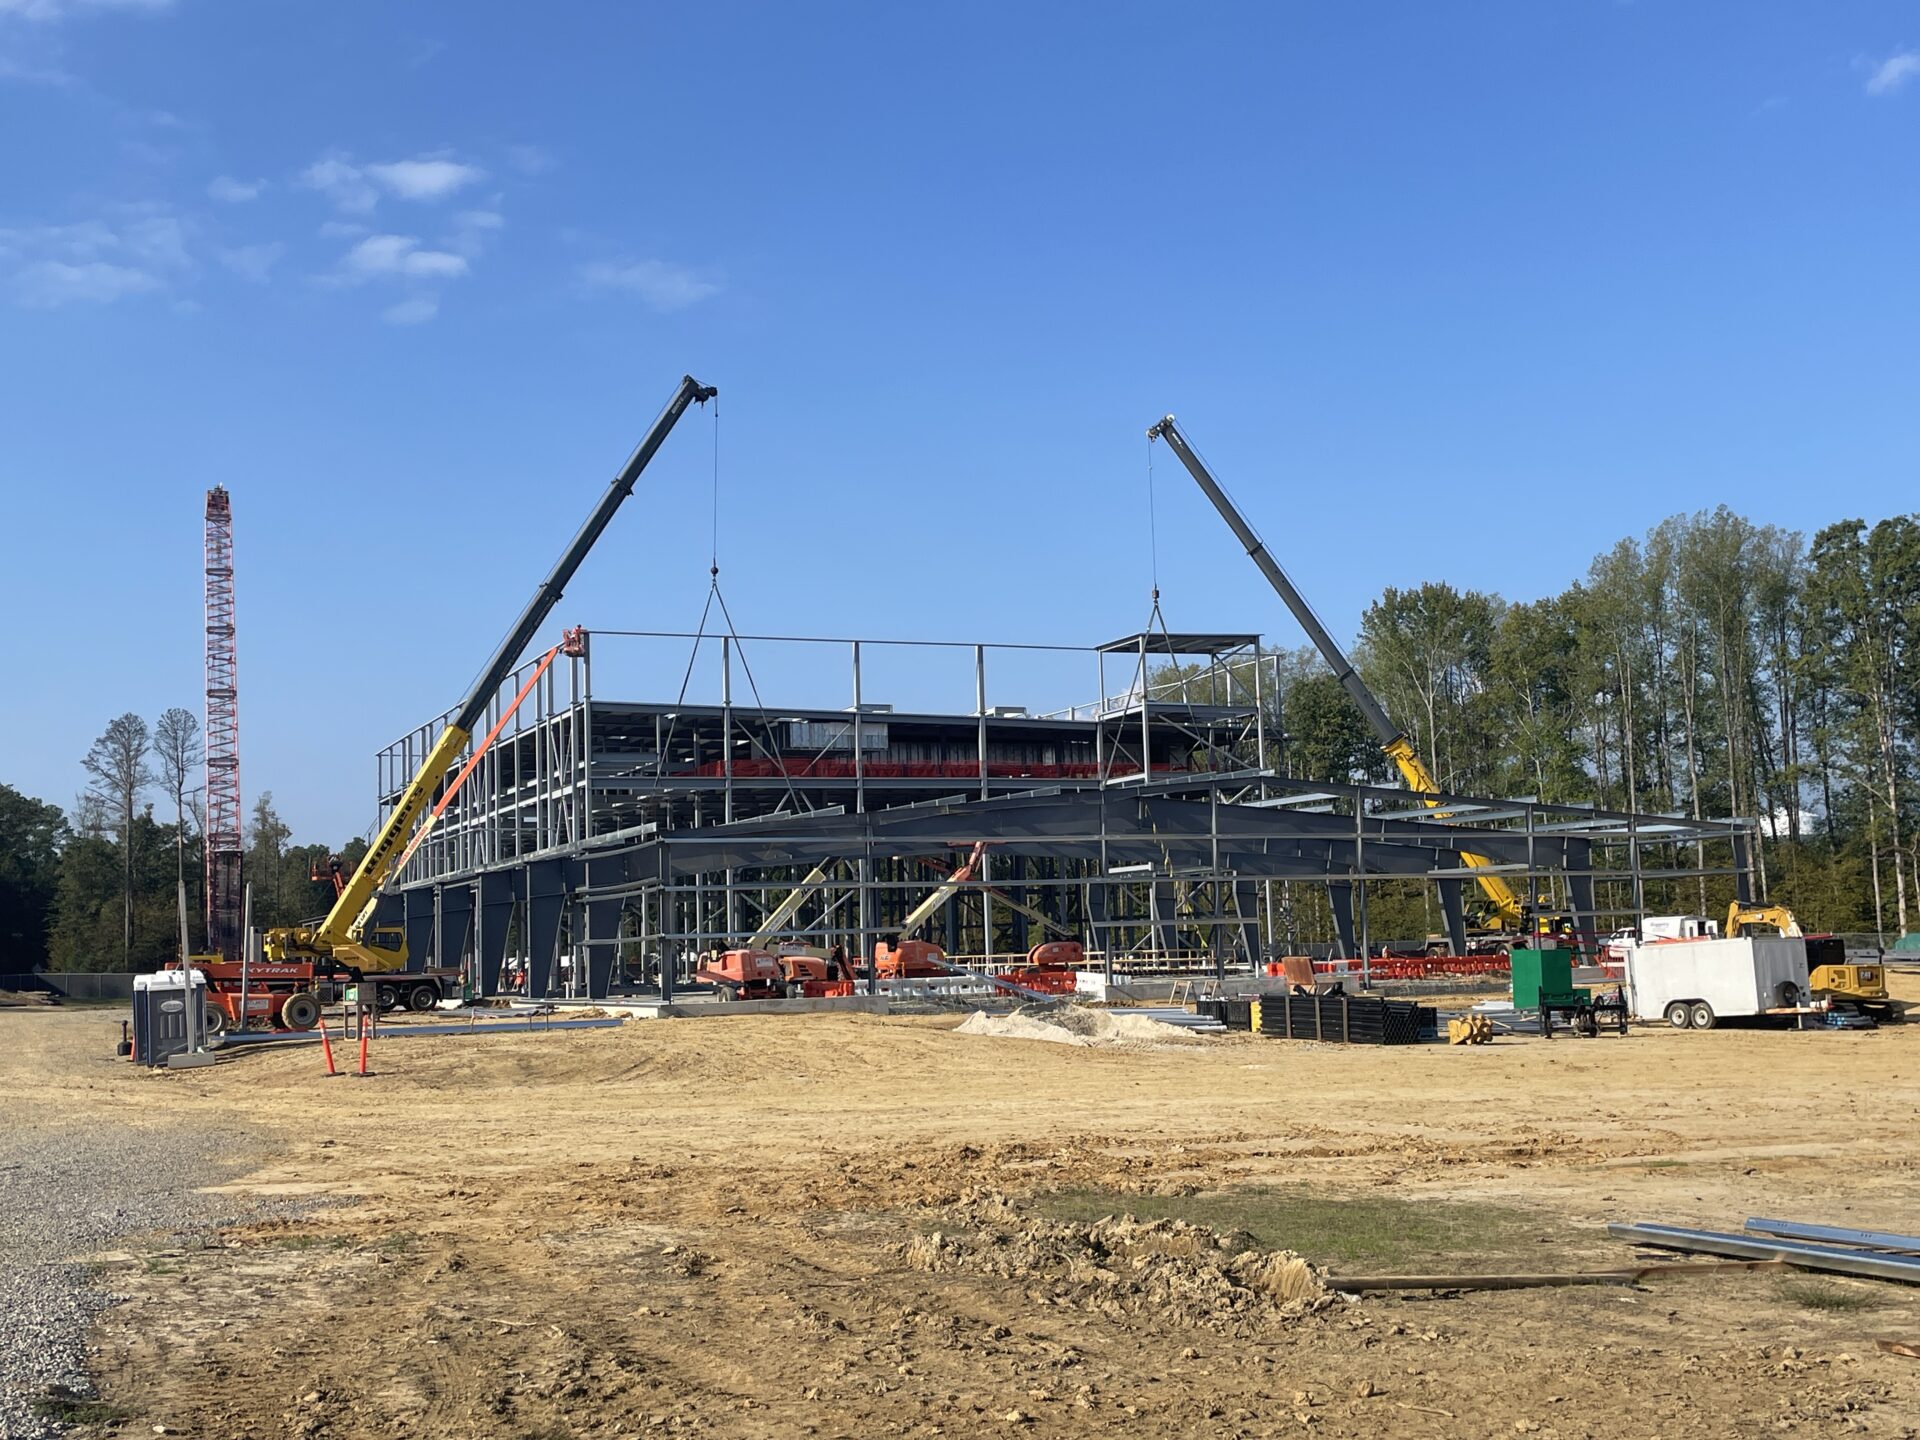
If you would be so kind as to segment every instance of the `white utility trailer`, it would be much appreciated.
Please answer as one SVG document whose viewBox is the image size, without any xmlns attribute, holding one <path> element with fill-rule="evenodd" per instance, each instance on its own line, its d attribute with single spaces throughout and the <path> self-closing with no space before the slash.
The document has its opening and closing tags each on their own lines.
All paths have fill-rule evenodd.
<svg viewBox="0 0 1920 1440">
<path fill-rule="evenodd" d="M 1631 946 L 1626 955 L 1626 989 L 1631 1015 L 1640 1020 L 1663 1020 L 1677 1028 L 1709 1029 L 1721 1018 L 1765 1015 L 1796 1015 L 1807 1011 L 1810 993 L 1805 941 L 1794 937 L 1756 936 L 1733 939 L 1714 938 L 1647 943 Z"/>
</svg>

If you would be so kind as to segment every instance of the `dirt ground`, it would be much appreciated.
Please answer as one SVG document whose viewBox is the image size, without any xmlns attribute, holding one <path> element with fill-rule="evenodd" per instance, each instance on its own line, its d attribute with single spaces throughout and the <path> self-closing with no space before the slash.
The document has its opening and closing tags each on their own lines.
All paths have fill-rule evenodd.
<svg viewBox="0 0 1920 1440">
<path fill-rule="evenodd" d="M 1625 1217 L 1734 1229 L 1754 1214 L 1909 1230 L 1920 1228 L 1920 1023 L 1868 1033 L 1638 1030 L 1624 1038 L 1385 1050 L 1233 1037 L 1163 1049 L 1100 1050 L 952 1033 L 953 1019 L 840 1016 L 712 1018 L 510 1038 L 390 1039 L 376 1046 L 374 1078 L 322 1080 L 315 1049 L 249 1054 L 204 1071 L 145 1074 L 111 1058 L 117 1012 L 10 1010 L 0 1020 L 0 1122 L 54 1127 L 176 1123 L 251 1136 L 266 1160 L 236 1184 L 246 1192 L 334 1198 L 302 1218 L 228 1229 L 208 1249 L 108 1256 L 109 1286 L 131 1298 L 102 1317 L 97 1379 L 115 1416 L 85 1432 L 219 1437 L 1019 1434 L 1674 1437 L 1849 1433 L 1912 1437 L 1920 1425 L 1920 1362 L 1877 1351 L 1878 1338 L 1920 1343 L 1920 1294 L 1882 1282 L 1816 1281 L 1753 1271 L 1652 1280 L 1640 1286 L 1340 1299 L 1267 1250 L 1284 1246 L 1352 1275 L 1326 1237 L 1369 1216 L 1372 1268 L 1451 1272 L 1615 1267 L 1631 1256 L 1602 1226 Z M 1099 1222 L 1099 1214 L 1254 1215 L 1271 1200 L 1295 1230 L 1260 1243 L 1175 1221 Z M 1422 1236 L 1428 1215 L 1465 1217 L 1443 1245 Z"/>
</svg>

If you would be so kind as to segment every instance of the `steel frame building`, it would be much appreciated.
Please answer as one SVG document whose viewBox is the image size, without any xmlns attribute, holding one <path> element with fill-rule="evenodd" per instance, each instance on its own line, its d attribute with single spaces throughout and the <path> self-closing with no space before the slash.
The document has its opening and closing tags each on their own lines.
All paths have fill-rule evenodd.
<svg viewBox="0 0 1920 1440">
<path fill-rule="evenodd" d="M 1108 975 L 1136 964 L 1215 971 L 1296 949 L 1287 886 L 1325 885 L 1342 954 L 1368 953 L 1367 884 L 1386 877 L 1434 882 L 1454 950 L 1466 949 L 1465 850 L 1488 858 L 1526 894 L 1549 884 L 1587 932 L 1643 915 L 1648 881 L 1726 874 L 1750 898 L 1752 821 L 1604 811 L 1591 807 L 1447 795 L 1431 806 L 1400 787 L 1296 781 L 1278 772 L 1272 659 L 1254 634 L 1141 632 L 1095 648 L 598 631 L 508 710 L 534 671 L 527 666 L 502 685 L 482 729 L 500 731 L 399 877 L 394 896 L 416 961 L 468 967 L 478 992 L 495 993 L 509 949 L 526 967 L 526 994 L 601 996 L 633 984 L 668 997 L 688 983 L 700 952 L 742 942 L 807 877 L 815 878 L 782 934 L 866 955 L 980 841 L 988 846 L 980 873 L 949 900 L 926 932 L 953 956 L 986 966 L 1016 960 L 1042 935 L 1080 938 Z M 718 698 L 645 702 L 594 697 L 594 650 L 638 638 L 718 647 Z M 874 652 L 891 646 L 968 665 L 975 700 L 971 713 L 897 710 L 868 700 L 864 672 Z M 748 645 L 830 647 L 847 659 L 846 708 L 772 708 L 761 702 L 745 659 Z M 994 660 L 1005 651 L 1086 668 L 1097 702 L 1042 714 L 988 703 Z M 444 716 L 378 753 L 379 799 L 389 809 L 446 721 Z M 755 693 L 736 704 L 740 677 Z"/>
</svg>

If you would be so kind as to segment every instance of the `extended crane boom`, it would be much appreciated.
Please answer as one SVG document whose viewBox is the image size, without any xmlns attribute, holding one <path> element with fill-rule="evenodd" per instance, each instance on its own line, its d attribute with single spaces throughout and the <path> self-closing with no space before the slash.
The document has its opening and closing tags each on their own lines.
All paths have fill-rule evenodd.
<svg viewBox="0 0 1920 1440">
<path fill-rule="evenodd" d="M 1423 797 L 1435 797 L 1440 788 L 1405 733 L 1395 725 L 1306 601 L 1190 445 L 1171 414 L 1147 430 L 1149 440 L 1164 440 L 1195 480 L 1328 663 L 1340 683 L 1366 719 L 1410 789 Z M 1504 923 L 1518 927 L 1527 923 L 1526 907 L 1498 874 L 1480 873 L 1475 876 L 1489 904 Z M 1479 872 L 1492 864 L 1486 857 L 1462 852 L 1462 862 Z M 1429 808 L 1439 807 L 1439 799 L 1426 798 Z"/>
<path fill-rule="evenodd" d="M 266 949 L 270 959 L 319 954 L 372 973 L 405 969 L 407 958 L 403 937 L 397 932 L 379 932 L 371 942 L 364 932 L 380 889 L 390 877 L 414 827 L 433 799 L 435 790 L 463 753 L 486 706 L 562 595 L 564 589 L 683 413 L 692 405 L 712 399 L 718 391 L 686 376 L 494 653 L 395 804 L 350 879 L 340 889 L 331 910 L 317 927 L 268 932 Z"/>
</svg>

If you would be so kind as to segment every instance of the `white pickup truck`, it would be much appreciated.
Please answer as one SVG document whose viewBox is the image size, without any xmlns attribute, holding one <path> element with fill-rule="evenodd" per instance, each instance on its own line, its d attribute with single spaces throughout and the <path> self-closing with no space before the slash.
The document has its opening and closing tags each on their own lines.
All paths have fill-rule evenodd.
<svg viewBox="0 0 1920 1440">
<path fill-rule="evenodd" d="M 1808 1005 L 1810 993 L 1806 948 L 1803 939 L 1774 936 L 1752 936 L 1733 939 L 1710 938 L 1656 941 L 1629 946 L 1625 952 L 1626 992 L 1631 1015 L 1640 1020 L 1664 1019 L 1675 1028 L 1711 1029 L 1721 1018 L 1797 1013 Z"/>
</svg>

